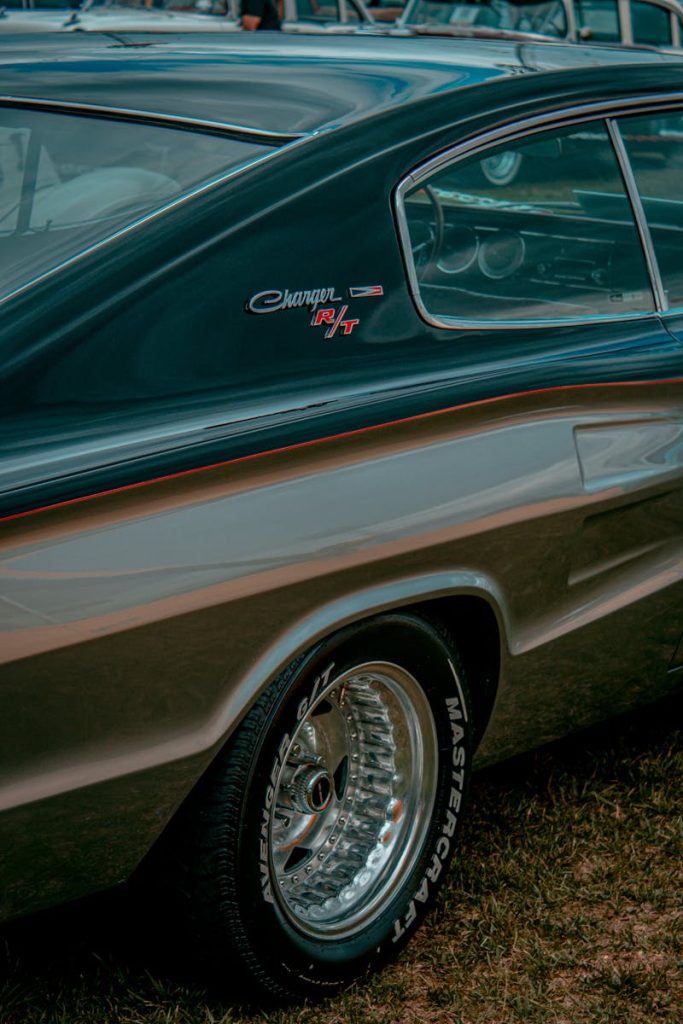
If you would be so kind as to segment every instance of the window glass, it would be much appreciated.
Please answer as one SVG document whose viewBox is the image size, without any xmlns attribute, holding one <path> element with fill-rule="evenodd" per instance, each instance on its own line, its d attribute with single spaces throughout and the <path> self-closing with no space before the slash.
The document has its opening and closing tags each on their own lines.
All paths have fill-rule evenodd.
<svg viewBox="0 0 683 1024">
<path fill-rule="evenodd" d="M 642 249 L 611 143 L 602 123 L 591 123 L 565 130 L 536 134 L 450 165 L 407 193 L 404 206 L 413 259 L 423 304 L 432 315 L 461 321 L 559 319 L 609 316 L 653 310 L 653 301 Z"/>
<path fill-rule="evenodd" d="M 561 38 L 565 36 L 567 30 L 565 9 L 562 0 L 528 0 L 524 2 L 507 2 L 503 0 L 417 0 L 406 9 L 405 23 L 412 24 L 469 28 L 478 27 L 537 33 Z"/>
<path fill-rule="evenodd" d="M 24 110 L 0 109 L 0 295 L 6 294 L 97 241 L 204 182 L 219 176 L 231 167 L 268 152 L 270 148 L 224 137 L 146 125 Z"/>
<path fill-rule="evenodd" d="M 672 39 L 670 14 L 668 10 L 642 0 L 631 0 L 631 14 L 633 38 L 635 43 L 653 45 L 671 45 Z"/>
<path fill-rule="evenodd" d="M 620 121 L 620 127 L 632 166 L 650 229 L 664 287 L 673 308 L 683 308 L 683 114 L 676 113 L 663 116 L 627 118 Z"/>
<path fill-rule="evenodd" d="M 621 41 L 621 36 L 617 0 L 575 0 L 575 6 L 578 28 L 586 31 L 586 38 L 597 41 Z"/>
<path fill-rule="evenodd" d="M 328 22 L 338 22 L 340 18 L 338 3 L 332 0 L 302 0 L 297 0 L 297 20 L 303 21 Z"/>
</svg>

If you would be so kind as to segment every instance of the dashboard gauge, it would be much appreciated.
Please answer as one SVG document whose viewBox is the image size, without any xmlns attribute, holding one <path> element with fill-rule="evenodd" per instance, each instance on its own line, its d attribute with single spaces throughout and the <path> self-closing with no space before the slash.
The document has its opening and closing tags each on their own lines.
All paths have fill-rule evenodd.
<svg viewBox="0 0 683 1024">
<path fill-rule="evenodd" d="M 496 280 L 503 279 L 512 275 L 523 265 L 525 254 L 525 243 L 521 235 L 508 232 L 497 232 L 480 243 L 478 254 L 478 264 L 482 274 L 491 279 Z"/>
<path fill-rule="evenodd" d="M 468 269 L 476 260 L 479 247 L 478 238 L 473 230 L 465 228 L 452 228 L 447 231 L 446 237 L 437 261 L 437 269 L 445 274 L 458 274 Z"/>
</svg>

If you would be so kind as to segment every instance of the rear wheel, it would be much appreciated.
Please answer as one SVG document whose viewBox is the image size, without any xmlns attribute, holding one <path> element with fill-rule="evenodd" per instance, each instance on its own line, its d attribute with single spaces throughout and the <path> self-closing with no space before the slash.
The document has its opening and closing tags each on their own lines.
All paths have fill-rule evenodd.
<svg viewBox="0 0 683 1024">
<path fill-rule="evenodd" d="M 391 956 L 410 936 L 435 897 L 454 849 L 469 774 L 471 718 L 463 673 L 455 649 L 442 629 L 412 614 L 388 614 L 341 631 L 295 661 L 261 697 L 211 771 L 185 825 L 186 876 L 183 882 L 194 939 L 216 972 L 232 976 L 236 960 L 252 981 L 283 998 L 329 994 Z"/>
</svg>

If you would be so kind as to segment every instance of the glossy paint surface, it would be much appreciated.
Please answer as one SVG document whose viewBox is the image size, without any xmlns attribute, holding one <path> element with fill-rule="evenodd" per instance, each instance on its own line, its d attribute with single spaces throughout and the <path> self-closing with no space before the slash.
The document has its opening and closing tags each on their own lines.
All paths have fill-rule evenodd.
<svg viewBox="0 0 683 1024">
<path fill-rule="evenodd" d="M 518 45 L 502 41 L 407 40 L 370 37 L 282 37 L 269 33 L 240 33 L 226 38 L 206 40 L 203 36 L 165 37 L 161 42 L 145 35 L 123 37 L 123 43 L 105 36 L 81 38 L 72 47 L 61 37 L 47 37 L 37 51 L 33 37 L 22 42 L 8 37 L 2 52 L 5 59 L 0 70 L 0 96 L 19 96 L 90 103 L 184 115 L 278 131 L 310 131 L 338 125 L 438 94 L 456 94 L 464 87 L 499 77 L 566 67 L 617 64 L 656 64 L 667 59 L 656 53 L 634 54 L 622 49 L 530 44 Z M 68 75 L 61 71 L 64 52 L 68 55 Z"/>
<path fill-rule="evenodd" d="M 606 97 L 661 94 L 681 87 L 681 65 L 647 57 L 620 71 L 610 66 L 530 73 L 534 57 L 506 44 L 480 44 L 449 70 L 438 44 L 417 40 L 412 60 L 399 60 L 395 40 L 353 46 L 347 41 L 246 44 L 241 57 L 250 68 L 272 66 L 244 124 L 274 129 L 268 94 L 317 135 L 280 147 L 274 155 L 68 264 L 0 305 L 1 520 L 0 525 L 0 825 L 2 917 L 120 880 L 129 874 L 258 694 L 296 654 L 347 622 L 428 599 L 480 600 L 493 610 L 500 634 L 501 670 L 495 707 L 480 749 L 481 762 L 503 757 L 678 685 L 676 651 L 683 629 L 683 335 L 675 318 L 518 331 L 453 331 L 425 324 L 410 298 L 392 208 L 394 186 L 413 168 L 459 139 L 526 114 Z M 79 43 L 69 76 L 49 57 L 22 94 L 73 99 L 81 85 L 90 103 L 123 105 L 130 71 L 147 78 L 146 108 L 173 110 L 175 74 L 198 83 L 186 91 L 195 117 L 219 76 L 218 53 L 165 49 L 155 72 L 152 53 L 120 53 L 89 71 Z M 283 290 L 332 289 L 356 325 L 327 339 L 306 305 L 262 315 L 245 310 L 255 295 Z M 232 124 L 247 80 L 236 50 L 223 66 L 225 92 L 211 108 Z M 339 61 L 316 77 L 303 58 L 315 52 Z M 556 47 L 558 62 L 581 63 L 581 47 Z M 19 59 L 7 73 L 17 89 L 23 80 Z M 275 90 L 292 72 L 292 93 Z"/>
</svg>

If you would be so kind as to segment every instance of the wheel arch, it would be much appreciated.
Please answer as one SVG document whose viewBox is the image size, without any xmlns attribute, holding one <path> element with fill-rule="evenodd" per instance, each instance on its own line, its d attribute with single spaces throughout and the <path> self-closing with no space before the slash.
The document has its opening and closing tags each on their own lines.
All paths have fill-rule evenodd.
<svg viewBox="0 0 683 1024">
<path fill-rule="evenodd" d="M 502 657 L 502 633 L 499 618 L 488 598 L 472 593 L 436 598 L 411 606 L 412 610 L 429 618 L 438 620 L 452 638 L 456 646 L 465 671 L 473 706 L 475 730 L 474 737 L 475 750 L 481 740 L 489 721 L 498 689 Z"/>
<path fill-rule="evenodd" d="M 475 740 L 480 741 L 488 723 L 498 688 L 503 647 L 509 634 L 507 610 L 503 596 L 494 581 L 480 573 L 456 572 L 406 578 L 347 594 L 337 600 L 321 606 L 277 637 L 230 693 L 220 731 L 224 743 L 262 692 L 296 658 L 320 641 L 341 629 L 385 612 L 410 611 L 438 621 L 449 634 L 457 646 L 468 677 L 477 725 Z"/>
<path fill-rule="evenodd" d="M 153 842 L 141 866 L 144 875 L 148 863 L 156 864 L 159 855 L 183 828 L 186 815 L 212 774 L 235 730 L 261 695 L 291 664 L 324 639 L 343 629 L 387 612 L 404 612 L 421 616 L 441 627 L 455 642 L 467 676 L 475 721 L 474 748 L 479 744 L 486 730 L 498 690 L 504 643 L 508 645 L 509 633 L 507 609 L 503 595 L 493 580 L 479 573 L 453 572 L 405 578 L 347 594 L 337 600 L 320 606 L 311 614 L 292 624 L 289 629 L 273 638 L 273 642 L 231 690 L 219 713 L 212 722 L 209 737 L 205 733 L 196 750 L 204 750 L 202 767 L 186 790 L 180 803 Z"/>
</svg>

